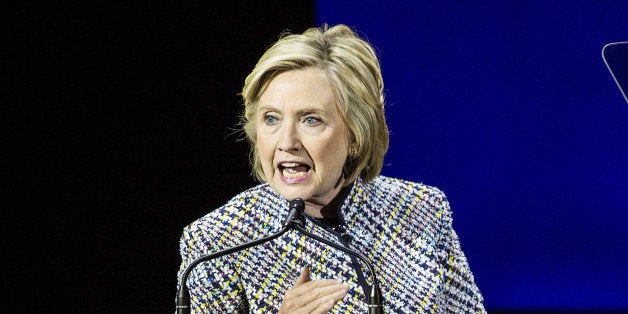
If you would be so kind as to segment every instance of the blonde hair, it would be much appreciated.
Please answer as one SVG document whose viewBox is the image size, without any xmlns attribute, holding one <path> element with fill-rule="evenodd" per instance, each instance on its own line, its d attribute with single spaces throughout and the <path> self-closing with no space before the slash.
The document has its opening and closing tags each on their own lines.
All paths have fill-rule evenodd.
<svg viewBox="0 0 628 314">
<path fill-rule="evenodd" d="M 254 175 L 262 182 L 266 181 L 256 145 L 256 130 L 255 125 L 258 101 L 268 83 L 279 74 L 287 71 L 311 67 L 320 70 L 329 82 L 335 94 L 338 109 L 349 131 L 349 154 L 343 170 L 346 184 L 353 182 L 358 176 L 365 181 L 369 181 L 378 176 L 382 168 L 385 154 L 388 148 L 389 136 L 384 114 L 383 81 L 379 62 L 373 47 L 345 25 L 337 25 L 330 28 L 326 25 L 320 28 L 311 28 L 300 34 L 285 34 L 266 51 L 258 61 L 252 72 L 246 77 L 243 89 L 241 94 L 244 100 L 244 112 L 242 116 L 242 125 L 251 148 L 251 162 Z"/>
</svg>

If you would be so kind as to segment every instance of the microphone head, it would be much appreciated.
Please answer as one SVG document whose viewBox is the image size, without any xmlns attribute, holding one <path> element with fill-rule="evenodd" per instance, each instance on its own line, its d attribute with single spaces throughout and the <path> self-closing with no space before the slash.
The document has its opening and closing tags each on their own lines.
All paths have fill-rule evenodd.
<svg viewBox="0 0 628 314">
<path fill-rule="evenodd" d="M 292 200 L 289 205 L 290 211 L 295 210 L 296 210 L 300 213 L 304 211 L 305 206 L 304 201 L 300 198 L 296 198 Z"/>
<path fill-rule="evenodd" d="M 304 211 L 305 205 L 303 199 L 297 198 L 289 202 L 289 207 L 288 216 L 283 226 L 287 226 L 291 224 L 300 224 L 300 225 L 304 224 L 304 220 L 302 214 Z"/>
</svg>

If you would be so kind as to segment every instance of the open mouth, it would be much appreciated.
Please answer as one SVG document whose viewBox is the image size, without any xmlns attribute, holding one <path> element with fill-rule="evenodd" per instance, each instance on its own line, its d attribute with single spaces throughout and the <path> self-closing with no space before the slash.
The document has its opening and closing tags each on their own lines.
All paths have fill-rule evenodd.
<svg viewBox="0 0 628 314">
<path fill-rule="evenodd" d="M 307 174 L 310 169 L 310 165 L 293 162 L 285 162 L 280 164 L 279 165 L 279 169 L 283 177 L 289 179 L 296 179 L 301 178 L 307 175 Z"/>
</svg>

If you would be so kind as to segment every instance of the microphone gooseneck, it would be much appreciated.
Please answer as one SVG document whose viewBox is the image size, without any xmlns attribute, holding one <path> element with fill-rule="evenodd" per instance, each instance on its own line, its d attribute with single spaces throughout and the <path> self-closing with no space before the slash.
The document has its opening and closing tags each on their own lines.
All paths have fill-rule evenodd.
<svg viewBox="0 0 628 314">
<path fill-rule="evenodd" d="M 299 205 L 295 204 L 295 207 L 300 209 L 297 214 L 298 216 L 293 219 L 295 228 L 302 233 L 316 240 L 348 254 L 361 260 L 367 267 L 372 275 L 373 281 L 369 292 L 368 293 L 368 302 L 369 314 L 383 314 L 383 308 L 382 295 L 374 269 L 368 260 L 363 256 L 357 252 L 309 232 L 310 231 L 305 230 L 305 220 L 303 215 L 304 205 L 303 201 L 300 199 L 296 199 L 291 202 L 291 204 L 301 202 Z"/>
<path fill-rule="evenodd" d="M 359 259 L 367 266 L 372 275 L 373 281 L 368 297 L 368 302 L 369 314 L 383 314 L 382 297 L 381 291 L 373 268 L 367 259 L 360 254 L 352 250 L 311 233 L 305 230 L 305 218 L 303 214 L 305 207 L 304 200 L 297 198 L 289 202 L 289 212 L 287 217 L 282 226 L 282 229 L 275 233 L 268 236 L 210 254 L 204 255 L 192 261 L 186 268 L 181 277 L 179 285 L 179 289 L 176 300 L 176 314 L 190 314 L 190 297 L 187 282 L 189 276 L 192 270 L 199 264 L 206 261 L 249 248 L 253 246 L 261 244 L 279 237 L 293 227 L 307 236 L 308 236 Z"/>
<path fill-rule="evenodd" d="M 304 202 L 300 199 L 296 199 L 290 202 L 289 211 L 286 221 L 282 224 L 282 229 L 271 235 L 236 246 L 232 247 L 210 254 L 202 256 L 192 261 L 187 267 L 183 273 L 179 285 L 179 289 L 176 300 L 176 308 L 177 314 L 190 314 L 190 297 L 189 290 L 187 286 L 187 281 L 191 272 L 198 264 L 229 254 L 249 248 L 253 246 L 261 244 L 277 238 L 292 228 L 298 219 L 302 219 L 300 214 L 304 209 Z"/>
</svg>

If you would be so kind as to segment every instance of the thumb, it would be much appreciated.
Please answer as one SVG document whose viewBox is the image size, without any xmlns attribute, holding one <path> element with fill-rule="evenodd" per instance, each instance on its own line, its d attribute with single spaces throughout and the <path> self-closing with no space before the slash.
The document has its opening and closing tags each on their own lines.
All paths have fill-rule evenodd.
<svg viewBox="0 0 628 314">
<path fill-rule="evenodd" d="M 300 275 L 297 279 L 294 285 L 295 286 L 303 284 L 309 281 L 310 279 L 310 268 L 308 267 L 304 267 L 303 270 Z"/>
</svg>

